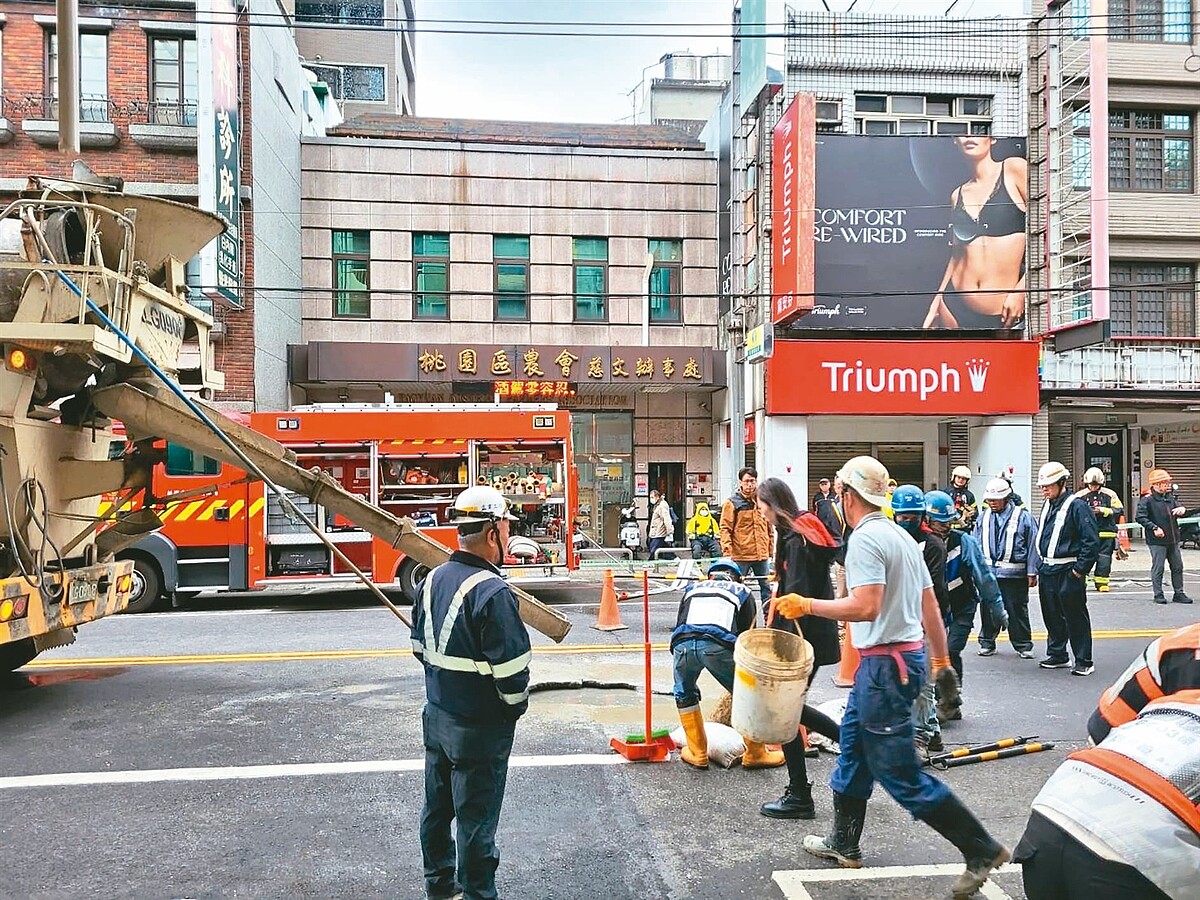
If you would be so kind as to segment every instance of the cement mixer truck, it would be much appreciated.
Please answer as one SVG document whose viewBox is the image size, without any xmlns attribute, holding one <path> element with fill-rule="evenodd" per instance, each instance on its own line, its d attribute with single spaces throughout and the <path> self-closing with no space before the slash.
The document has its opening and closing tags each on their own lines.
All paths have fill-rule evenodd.
<svg viewBox="0 0 1200 900">
<path fill-rule="evenodd" d="M 99 179 L 77 165 L 76 181 L 31 177 L 25 191 L 0 211 L 0 564 L 0 673 L 18 668 L 46 649 L 74 642 L 78 626 L 124 610 L 131 594 L 133 562 L 115 560 L 115 554 L 162 524 L 155 510 L 184 498 L 154 496 L 154 467 L 162 464 L 162 441 L 170 441 L 247 471 L 285 496 L 298 492 L 429 567 L 441 563 L 449 551 L 422 534 L 409 519 L 399 518 L 349 493 L 326 473 L 297 466 L 295 455 L 280 444 L 226 417 L 207 402 L 225 383 L 214 364 L 211 317 L 187 301 L 184 264 L 220 234 L 225 224 L 213 214 L 167 200 L 123 193 L 117 180 Z M 559 641 L 570 629 L 565 617 L 519 591 L 522 618 L 532 627 Z M 125 445 L 133 449 L 113 460 L 109 447 Z M 122 498 L 102 505 L 103 496 Z"/>
</svg>

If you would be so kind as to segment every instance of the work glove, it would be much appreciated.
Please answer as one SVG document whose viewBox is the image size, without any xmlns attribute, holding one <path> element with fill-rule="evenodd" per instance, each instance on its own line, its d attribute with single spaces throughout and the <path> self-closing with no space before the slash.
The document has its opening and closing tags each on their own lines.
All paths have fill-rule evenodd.
<svg viewBox="0 0 1200 900">
<path fill-rule="evenodd" d="M 785 618 L 794 620 L 811 614 L 813 598 L 803 596 L 795 594 L 786 594 L 778 598 L 776 602 L 776 613 Z"/>
<path fill-rule="evenodd" d="M 962 704 L 960 688 L 957 675 L 952 666 L 948 657 L 932 659 L 931 663 L 937 699 L 936 709 L 940 723 L 950 721 L 954 713 Z"/>
</svg>

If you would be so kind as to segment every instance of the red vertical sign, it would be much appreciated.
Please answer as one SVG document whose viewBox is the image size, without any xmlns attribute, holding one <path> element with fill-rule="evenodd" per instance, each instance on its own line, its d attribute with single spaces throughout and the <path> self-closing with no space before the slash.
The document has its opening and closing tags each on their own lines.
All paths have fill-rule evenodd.
<svg viewBox="0 0 1200 900">
<path fill-rule="evenodd" d="M 784 324 L 811 310 L 814 299 L 814 255 L 813 240 L 815 193 L 815 100 L 811 94 L 796 94 L 773 131 L 772 182 L 773 197 L 772 274 L 772 322 L 777 325 Z"/>
</svg>

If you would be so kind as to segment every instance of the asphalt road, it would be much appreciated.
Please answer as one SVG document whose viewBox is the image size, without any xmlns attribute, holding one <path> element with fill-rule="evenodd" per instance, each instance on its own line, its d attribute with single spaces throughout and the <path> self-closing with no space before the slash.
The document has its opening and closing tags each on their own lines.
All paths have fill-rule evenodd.
<svg viewBox="0 0 1200 900">
<path fill-rule="evenodd" d="M 416 824 L 421 802 L 420 743 L 421 673 L 408 652 L 408 633 L 386 610 L 314 596 L 275 598 L 227 601 L 191 611 L 114 618 L 84 628 L 76 645 L 46 654 L 24 671 L 28 684 L 0 690 L 0 795 L 6 863 L 0 898 L 422 897 Z M 758 815 L 758 805 L 783 789 L 783 771 L 695 771 L 679 763 L 625 764 L 608 751 L 607 738 L 641 726 L 640 696 L 628 689 L 538 692 L 519 727 L 500 834 L 500 889 L 505 898 L 833 898 L 946 896 L 955 869 L 917 868 L 958 863 L 955 850 L 880 792 L 872 802 L 863 844 L 869 867 L 903 867 L 877 880 L 849 871 L 850 880 L 816 882 L 829 867 L 797 850 L 809 829 L 823 832 L 832 816 L 828 790 L 818 789 L 818 822 L 777 822 Z M 1147 563 L 1136 553 L 1109 595 L 1093 595 L 1096 674 L 1082 679 L 1017 658 L 1005 642 L 993 658 L 977 658 L 968 647 L 965 720 L 947 727 L 946 742 L 958 745 L 1029 733 L 1057 743 L 1055 751 L 952 770 L 943 776 L 998 836 L 1011 846 L 1022 832 L 1031 799 L 1065 754 L 1085 742 L 1084 723 L 1099 694 L 1155 634 L 1196 620 L 1198 607 L 1153 605 L 1148 588 L 1126 579 Z M 621 606 L 626 632 L 593 631 L 596 606 L 563 607 L 576 624 L 564 647 L 535 636 L 534 683 L 586 678 L 637 683 L 642 673 L 640 603 Z M 674 599 L 664 594 L 652 607 L 651 640 L 663 648 L 674 620 Z M 986 896 L 1022 898 L 1019 870 L 1002 872 Z M 670 687 L 670 656 L 662 648 L 653 652 L 654 688 Z M 811 693 L 817 702 L 843 695 L 823 669 Z M 656 696 L 654 724 L 676 726 L 672 699 Z M 831 756 L 810 764 L 810 777 L 823 786 L 832 768 Z M 1200 597 L 1200 581 L 1189 577 L 1189 591 Z M 707 679 L 706 704 L 719 693 Z"/>
</svg>

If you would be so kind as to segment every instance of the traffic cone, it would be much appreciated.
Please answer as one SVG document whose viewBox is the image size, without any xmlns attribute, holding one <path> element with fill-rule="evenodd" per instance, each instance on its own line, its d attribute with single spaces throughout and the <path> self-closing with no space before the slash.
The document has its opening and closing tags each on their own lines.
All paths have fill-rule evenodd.
<svg viewBox="0 0 1200 900">
<path fill-rule="evenodd" d="M 839 687 L 849 687 L 853 685 L 860 658 L 858 651 L 851 645 L 849 623 L 841 623 L 843 631 L 842 636 L 840 660 L 838 673 L 833 677 L 833 683 Z"/>
<path fill-rule="evenodd" d="M 597 630 L 606 631 L 624 630 L 628 627 L 621 622 L 618 604 L 618 600 L 615 589 L 612 570 L 606 568 L 603 584 L 597 622 L 592 627 Z"/>
<path fill-rule="evenodd" d="M 1131 548 L 1130 546 L 1129 531 L 1125 528 L 1118 528 L 1118 542 L 1121 550 L 1128 554 Z M 1123 523 L 1124 517 L 1121 517 Z"/>
</svg>

